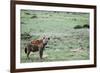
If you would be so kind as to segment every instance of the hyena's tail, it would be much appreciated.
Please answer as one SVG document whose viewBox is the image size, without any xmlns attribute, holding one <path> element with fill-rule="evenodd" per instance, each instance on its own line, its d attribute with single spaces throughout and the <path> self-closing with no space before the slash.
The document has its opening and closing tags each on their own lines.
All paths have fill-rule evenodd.
<svg viewBox="0 0 100 73">
<path fill-rule="evenodd" d="M 25 53 L 27 53 L 27 48 L 25 46 Z"/>
</svg>

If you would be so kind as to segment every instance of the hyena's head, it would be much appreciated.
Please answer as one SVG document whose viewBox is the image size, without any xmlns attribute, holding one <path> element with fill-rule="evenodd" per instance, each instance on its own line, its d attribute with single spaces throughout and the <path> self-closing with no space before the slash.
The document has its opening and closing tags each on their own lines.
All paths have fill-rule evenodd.
<svg viewBox="0 0 100 73">
<path fill-rule="evenodd" d="M 47 45 L 47 44 L 50 39 L 50 37 L 43 37 L 43 44 L 46 45 Z"/>
</svg>

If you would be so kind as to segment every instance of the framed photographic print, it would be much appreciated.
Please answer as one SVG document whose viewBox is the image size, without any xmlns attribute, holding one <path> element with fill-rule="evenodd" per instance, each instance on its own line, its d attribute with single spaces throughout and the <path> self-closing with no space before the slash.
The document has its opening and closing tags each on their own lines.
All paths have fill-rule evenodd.
<svg viewBox="0 0 100 73">
<path fill-rule="evenodd" d="M 24 1 L 11 1 L 11 72 L 18 72 L 37 71 L 49 70 L 68 69 L 81 68 L 96 67 L 96 6 L 92 5 L 84 5 L 72 4 L 52 3 L 42 2 Z"/>
</svg>

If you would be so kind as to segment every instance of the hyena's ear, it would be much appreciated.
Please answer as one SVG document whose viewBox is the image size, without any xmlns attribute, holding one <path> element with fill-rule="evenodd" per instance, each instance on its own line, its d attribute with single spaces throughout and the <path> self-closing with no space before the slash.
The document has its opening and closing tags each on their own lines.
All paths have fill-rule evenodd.
<svg viewBox="0 0 100 73">
<path fill-rule="evenodd" d="M 50 37 L 47 39 L 50 40 Z"/>
<path fill-rule="evenodd" d="M 42 38 L 45 39 L 45 36 Z"/>
</svg>

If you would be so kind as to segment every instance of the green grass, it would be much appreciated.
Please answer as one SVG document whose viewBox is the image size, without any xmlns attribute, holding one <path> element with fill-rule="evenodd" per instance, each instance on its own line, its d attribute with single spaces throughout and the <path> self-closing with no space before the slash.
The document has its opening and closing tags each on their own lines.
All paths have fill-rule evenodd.
<svg viewBox="0 0 100 73">
<path fill-rule="evenodd" d="M 75 29 L 73 28 L 77 25 L 80 25 L 89 24 L 89 14 L 87 13 L 76 13 L 68 12 L 70 13 L 64 12 L 42 11 L 23 10 L 21 10 L 21 33 L 28 32 L 33 37 L 29 40 L 25 40 L 21 40 L 21 61 L 22 63 L 29 62 L 40 62 L 39 57 L 39 56 L 38 52 L 34 53 L 31 53 L 30 56 L 31 60 L 26 60 L 27 57 L 25 53 L 24 52 L 24 46 L 25 48 L 26 44 L 30 42 L 30 40 L 34 39 L 36 39 L 45 35 L 50 37 L 50 41 L 48 43 L 48 48 L 45 48 L 44 53 L 44 57 L 43 61 L 45 62 L 54 61 L 59 61 L 76 60 L 85 60 L 89 59 L 89 29 L 85 28 L 79 29 Z M 79 48 L 81 47 L 85 50 L 72 51 L 70 50 L 74 50 L 78 48 Z M 33 19 L 32 17 L 33 15 Z"/>
</svg>

